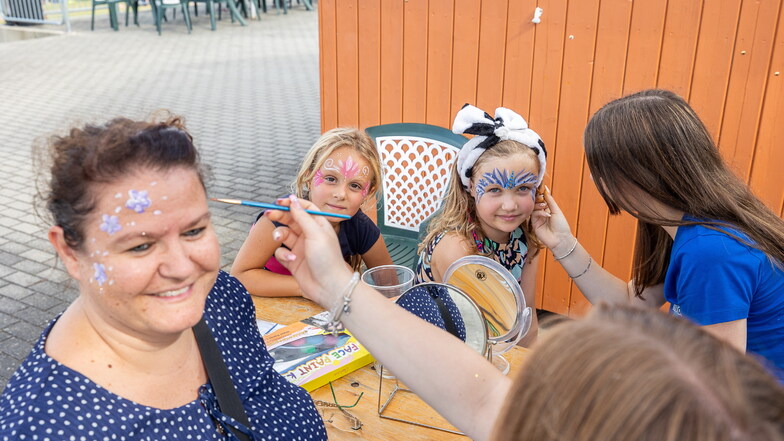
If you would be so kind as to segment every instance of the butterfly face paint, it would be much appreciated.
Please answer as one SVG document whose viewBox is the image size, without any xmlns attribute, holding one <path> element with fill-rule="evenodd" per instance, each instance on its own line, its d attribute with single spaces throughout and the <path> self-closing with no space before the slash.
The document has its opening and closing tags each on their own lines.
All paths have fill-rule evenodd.
<svg viewBox="0 0 784 441">
<path fill-rule="evenodd" d="M 475 202 L 475 218 L 480 225 L 487 238 L 499 243 L 506 243 L 509 239 L 509 235 L 523 224 L 531 216 L 534 206 L 534 198 L 537 179 L 537 164 L 535 159 L 527 154 L 515 154 L 489 158 L 481 163 L 476 170 L 471 192 Z"/>
<path fill-rule="evenodd" d="M 476 186 L 476 200 L 479 201 L 485 193 L 488 187 L 496 185 L 502 189 L 511 190 L 526 184 L 535 184 L 537 180 L 537 176 L 529 172 L 522 170 L 517 172 L 513 171 L 493 169 L 491 172 L 483 174 Z M 531 192 L 531 194 L 535 196 L 535 192 Z"/>
<path fill-rule="evenodd" d="M 369 191 L 372 179 L 369 162 L 363 158 L 358 156 L 351 147 L 342 147 L 337 149 L 326 158 L 314 175 L 309 196 L 311 201 L 318 205 L 321 210 L 353 216 L 358 211 Z M 329 219 L 337 222 L 340 219 Z"/>
</svg>

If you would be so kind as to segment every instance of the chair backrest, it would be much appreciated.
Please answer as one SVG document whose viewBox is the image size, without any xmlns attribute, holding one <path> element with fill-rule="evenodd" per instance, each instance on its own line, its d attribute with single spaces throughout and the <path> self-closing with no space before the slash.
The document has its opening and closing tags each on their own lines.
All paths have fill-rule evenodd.
<svg viewBox="0 0 784 441">
<path fill-rule="evenodd" d="M 447 189 L 452 166 L 456 159 L 458 151 L 468 139 L 463 136 L 453 133 L 449 130 L 438 126 L 414 123 L 399 123 L 382 125 L 366 128 L 367 132 L 375 141 L 380 157 L 383 172 L 382 191 L 378 201 L 378 224 L 381 232 L 418 239 L 421 223 L 439 209 Z"/>
</svg>

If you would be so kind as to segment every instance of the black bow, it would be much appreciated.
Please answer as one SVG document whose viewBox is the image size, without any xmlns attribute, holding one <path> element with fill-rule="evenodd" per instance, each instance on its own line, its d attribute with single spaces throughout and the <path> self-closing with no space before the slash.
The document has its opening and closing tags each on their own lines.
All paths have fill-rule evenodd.
<svg viewBox="0 0 784 441">
<path fill-rule="evenodd" d="M 486 137 L 486 139 L 480 142 L 475 148 L 487 149 L 498 143 L 501 139 L 495 134 L 495 130 L 500 127 L 504 126 L 504 121 L 500 118 L 495 119 L 485 112 L 484 115 L 489 122 L 477 122 L 468 127 L 463 133 Z"/>
</svg>

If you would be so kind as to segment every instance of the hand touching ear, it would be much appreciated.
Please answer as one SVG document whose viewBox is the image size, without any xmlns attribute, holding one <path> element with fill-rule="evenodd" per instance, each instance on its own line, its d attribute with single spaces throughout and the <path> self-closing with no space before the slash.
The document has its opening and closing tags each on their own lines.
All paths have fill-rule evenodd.
<svg viewBox="0 0 784 441">
<path fill-rule="evenodd" d="M 532 226 L 537 237 L 541 242 L 551 250 L 564 243 L 572 243 L 574 239 L 567 220 L 550 192 L 549 188 L 545 187 L 545 191 L 542 195 L 542 203 L 538 196 L 534 212 L 532 214 Z"/>
</svg>

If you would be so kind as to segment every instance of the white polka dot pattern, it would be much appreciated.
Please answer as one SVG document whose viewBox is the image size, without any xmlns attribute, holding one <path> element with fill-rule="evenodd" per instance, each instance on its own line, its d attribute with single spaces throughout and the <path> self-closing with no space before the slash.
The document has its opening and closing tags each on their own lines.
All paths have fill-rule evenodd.
<svg viewBox="0 0 784 441">
<path fill-rule="evenodd" d="M 466 341 L 466 327 L 461 312 L 450 296 L 445 286 L 434 284 L 424 284 L 415 286 L 404 293 L 396 302 L 401 307 L 430 323 L 452 333 L 463 341 Z"/>
<path fill-rule="evenodd" d="M 10 380 L 0 400 L 0 440 L 127 440 L 169 441 L 174 440 L 237 440 L 227 429 L 223 434 L 216 428 L 216 421 L 234 421 L 217 411 L 214 393 L 209 383 L 201 388 L 199 398 L 181 407 L 166 410 L 140 405 L 113 394 L 79 373 L 64 366 L 48 356 L 43 349 L 54 319 L 45 330 L 28 357 Z M 253 440 L 326 440 L 325 428 L 307 392 L 289 383 L 272 369 L 273 360 L 268 353 L 255 323 L 255 309 L 248 293 L 238 281 L 222 271 L 206 301 L 205 318 L 217 342 L 252 425 Z"/>
</svg>

